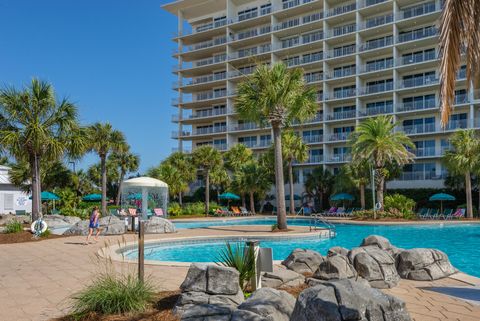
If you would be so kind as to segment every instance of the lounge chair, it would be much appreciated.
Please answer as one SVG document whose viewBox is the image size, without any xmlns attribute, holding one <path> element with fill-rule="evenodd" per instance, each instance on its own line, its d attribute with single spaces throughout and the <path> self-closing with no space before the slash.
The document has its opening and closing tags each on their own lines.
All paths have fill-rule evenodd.
<svg viewBox="0 0 480 321">
<path fill-rule="evenodd" d="M 454 209 L 446 209 L 440 216 L 445 220 L 450 219 L 452 218 L 453 210 Z"/>
<path fill-rule="evenodd" d="M 158 216 L 163 217 L 164 215 L 163 209 L 161 208 L 154 208 L 154 211 L 153 209 L 155 216 Z"/>
<path fill-rule="evenodd" d="M 345 216 L 345 208 L 343 207 L 339 207 L 335 213 L 336 216 L 339 217 Z"/>
<path fill-rule="evenodd" d="M 354 208 L 349 208 L 345 210 L 344 215 L 346 217 L 352 217 L 353 215 Z"/>
<path fill-rule="evenodd" d="M 429 218 L 435 220 L 441 219 L 440 218 L 439 211 L 440 213 L 439 209 L 432 209 L 432 210 L 429 215 Z"/>
<path fill-rule="evenodd" d="M 234 216 L 241 216 L 243 215 L 239 208 L 235 206 L 233 206 L 232 205 L 231 210 Z"/>
<path fill-rule="evenodd" d="M 464 218 L 465 216 L 465 211 L 467 211 L 463 208 L 459 208 L 454 212 L 456 213 L 452 214 L 452 217 L 457 219 Z"/>
<path fill-rule="evenodd" d="M 130 216 L 137 216 L 137 209 L 135 208 L 128 208 L 128 212 Z"/>
<path fill-rule="evenodd" d="M 249 211 L 244 207 L 240 207 L 240 208 L 242 215 L 249 216 L 249 215 L 253 215 L 253 213 Z"/>
<path fill-rule="evenodd" d="M 335 207 L 331 207 L 328 211 L 324 212 L 324 216 L 334 216 L 336 214 L 337 208 Z"/>
<path fill-rule="evenodd" d="M 231 216 L 234 214 L 226 207 L 222 207 L 219 209 L 222 216 Z"/>
<path fill-rule="evenodd" d="M 417 214 L 418 218 L 423 220 L 424 219 L 428 219 L 429 211 L 431 211 L 427 208 L 421 208 L 419 212 Z"/>
</svg>

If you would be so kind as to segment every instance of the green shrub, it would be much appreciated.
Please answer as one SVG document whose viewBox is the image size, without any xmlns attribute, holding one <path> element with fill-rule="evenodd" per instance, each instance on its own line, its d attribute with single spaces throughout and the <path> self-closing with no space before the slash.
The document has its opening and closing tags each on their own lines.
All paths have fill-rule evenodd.
<svg viewBox="0 0 480 321">
<path fill-rule="evenodd" d="M 401 194 L 394 194 L 385 196 L 384 201 L 384 206 L 386 211 L 394 212 L 396 209 L 404 215 L 407 215 L 412 214 L 416 204 L 414 200 L 405 196 Z"/>
<path fill-rule="evenodd" d="M 40 236 L 42 238 L 47 238 L 51 235 L 51 231 L 47 228 L 47 230 L 46 231 L 41 233 Z"/>
<path fill-rule="evenodd" d="M 215 202 L 210 202 L 209 207 L 209 214 L 212 215 L 219 209 L 222 207 Z"/>
<path fill-rule="evenodd" d="M 5 233 L 9 233 L 7 234 L 14 233 L 18 233 L 22 231 L 23 231 L 23 226 L 20 222 L 16 221 L 12 221 L 7 224 L 6 223 Z"/>
<path fill-rule="evenodd" d="M 169 215 L 172 216 L 180 216 L 182 213 L 182 209 L 179 203 L 175 202 L 171 202 L 173 203 L 170 203 L 167 210 Z"/>
<path fill-rule="evenodd" d="M 218 265 L 235 268 L 239 273 L 239 284 L 244 291 L 247 283 L 255 273 L 255 257 L 254 253 L 253 248 L 249 247 L 248 248 L 244 245 L 238 242 L 233 245 L 229 242 L 227 242 L 226 245 L 218 254 L 217 261 L 218 259 Z"/>
<path fill-rule="evenodd" d="M 275 223 L 271 225 L 271 231 L 274 231 L 278 229 L 278 223 Z"/>
<path fill-rule="evenodd" d="M 83 290 L 73 296 L 73 315 L 80 318 L 92 312 L 106 315 L 111 314 L 121 314 L 131 312 L 140 312 L 145 310 L 150 302 L 152 302 L 154 295 L 154 289 L 150 281 L 141 282 L 136 276 L 132 275 L 123 276 L 112 273 L 108 273 L 100 274 L 94 282 Z"/>
<path fill-rule="evenodd" d="M 204 214 L 205 210 L 205 204 L 202 202 L 197 202 L 193 203 L 189 203 L 184 205 L 182 212 L 183 215 L 189 215 Z"/>
<path fill-rule="evenodd" d="M 412 211 L 404 213 L 400 212 L 398 209 L 392 208 L 387 211 L 376 211 L 376 215 L 377 219 L 415 219 L 416 216 Z M 354 217 L 361 219 L 365 219 L 372 220 L 374 219 L 374 214 L 373 210 L 361 210 L 363 211 L 358 211 L 354 212 Z"/>
</svg>

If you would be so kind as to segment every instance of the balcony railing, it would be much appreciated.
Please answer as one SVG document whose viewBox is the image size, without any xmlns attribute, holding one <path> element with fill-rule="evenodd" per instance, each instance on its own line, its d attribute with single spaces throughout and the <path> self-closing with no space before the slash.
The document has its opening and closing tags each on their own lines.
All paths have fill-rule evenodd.
<svg viewBox="0 0 480 321">
<path fill-rule="evenodd" d="M 401 66 L 402 65 L 407 65 L 430 61 L 438 59 L 438 52 L 436 51 L 429 51 L 427 52 L 423 52 L 423 54 L 407 56 L 405 56 L 398 60 L 398 61 L 397 65 Z"/>
<path fill-rule="evenodd" d="M 171 134 L 171 138 L 175 139 L 179 139 L 177 138 L 185 136 L 190 136 L 190 132 L 188 131 L 173 131 Z"/>
<path fill-rule="evenodd" d="M 248 123 L 235 124 L 229 127 L 231 131 L 252 130 L 260 128 L 257 124 L 252 122 L 248 122 Z"/>
<path fill-rule="evenodd" d="M 388 114 L 393 112 L 393 106 L 384 106 L 380 107 L 373 107 L 365 109 L 365 111 L 361 111 L 360 114 L 362 116 L 370 116 L 382 114 Z"/>
<path fill-rule="evenodd" d="M 354 54 L 356 53 L 356 49 L 355 46 L 347 46 L 349 47 L 344 47 L 327 51 L 327 58 L 334 58 L 341 57 L 349 55 Z"/>
<path fill-rule="evenodd" d="M 352 157 L 349 153 L 344 153 L 340 154 L 334 154 L 329 158 L 329 162 L 335 163 L 338 162 L 347 162 L 351 161 Z"/>
<path fill-rule="evenodd" d="M 299 6 L 305 4 L 316 1 L 319 1 L 317 0 L 289 0 L 291 1 L 286 1 L 277 7 L 276 6 L 276 11 L 279 10 L 284 10 Z"/>
<path fill-rule="evenodd" d="M 397 39 L 397 42 L 400 43 L 417 40 L 429 37 L 436 36 L 437 34 L 437 29 L 435 28 L 426 28 L 428 29 L 423 29 L 418 31 L 414 31 L 401 34 L 400 33 Z"/>
<path fill-rule="evenodd" d="M 300 18 L 296 18 L 281 22 L 276 25 L 275 24 L 274 30 L 276 31 L 290 28 L 295 27 L 306 24 L 312 23 L 320 20 L 324 18 L 323 12 L 319 12 L 319 13 L 314 14 Z M 307 18 L 308 16 L 308 19 L 304 19 Z"/>
<path fill-rule="evenodd" d="M 227 128 L 226 126 L 214 126 L 212 127 L 202 128 L 198 128 L 194 129 L 192 135 L 201 135 L 217 133 L 221 133 L 226 132 Z"/>
<path fill-rule="evenodd" d="M 327 33 L 327 38 L 339 37 L 340 36 L 352 33 L 356 31 L 356 24 L 352 24 L 350 25 L 339 27 L 333 28 L 333 30 L 329 30 Z"/>
<path fill-rule="evenodd" d="M 372 85 L 368 85 L 365 87 L 361 89 L 362 96 L 363 95 L 365 95 L 377 93 L 389 91 L 393 90 L 393 82 L 387 82 L 385 83 L 380 83 Z"/>
<path fill-rule="evenodd" d="M 241 70 L 234 70 L 230 72 L 229 73 L 229 78 L 233 78 L 243 76 L 249 75 L 253 73 L 256 69 L 256 67 L 251 67 L 253 68 L 249 68 Z"/>
<path fill-rule="evenodd" d="M 324 77 L 323 76 L 323 72 L 319 72 L 321 73 L 306 74 L 304 75 L 304 79 L 306 83 L 310 83 L 315 82 L 322 81 Z"/>
<path fill-rule="evenodd" d="M 245 31 L 239 33 L 230 38 L 230 41 L 235 41 L 242 40 L 250 38 L 269 33 L 271 32 L 271 27 L 270 25 L 266 25 L 261 27 L 252 29 Z"/>
<path fill-rule="evenodd" d="M 229 55 L 229 59 L 236 59 L 254 56 L 259 54 L 271 52 L 271 44 L 267 44 L 256 47 L 254 47 L 246 49 L 239 50 Z"/>
<path fill-rule="evenodd" d="M 301 65 L 316 62 L 323 60 L 323 53 L 319 53 L 317 54 L 311 55 L 296 59 L 288 59 L 284 60 L 284 61 L 288 67 L 298 66 Z"/>
<path fill-rule="evenodd" d="M 185 29 L 180 33 L 177 35 L 181 36 L 185 36 L 189 35 L 203 32 L 217 28 L 227 25 L 227 22 L 226 17 L 225 19 L 219 20 L 209 23 L 201 25 L 194 26 L 189 29 Z"/>
<path fill-rule="evenodd" d="M 222 144 L 214 144 L 216 143 L 212 144 L 213 147 L 219 151 L 225 151 L 229 148 L 228 147 L 226 143 Z"/>
<path fill-rule="evenodd" d="M 382 38 L 366 42 L 360 45 L 359 51 L 365 51 L 386 47 L 392 45 L 393 45 L 393 37 L 384 37 L 386 38 Z"/>
<path fill-rule="evenodd" d="M 406 134 L 414 134 L 429 133 L 434 132 L 436 131 L 436 127 L 435 123 L 428 123 L 430 124 L 412 125 L 403 126 L 401 130 L 402 131 Z"/>
<path fill-rule="evenodd" d="M 324 39 L 322 38 L 324 38 L 323 32 L 319 32 L 307 38 L 308 37 L 300 37 L 292 38 L 287 41 L 285 40 L 275 46 L 275 50 L 290 48 L 319 41 Z"/>
<path fill-rule="evenodd" d="M 202 118 L 207 117 L 218 116 L 222 115 L 226 115 L 227 111 L 226 108 L 221 109 L 207 110 L 202 111 L 198 111 L 190 115 L 189 116 L 190 119 Z"/>
<path fill-rule="evenodd" d="M 419 16 L 429 14 L 435 12 L 440 12 L 442 9 L 440 5 L 440 3 L 431 2 L 427 3 L 426 3 L 403 10 L 400 11 L 397 17 L 397 20 L 401 20 L 408 19 Z"/>
<path fill-rule="evenodd" d="M 429 85 L 436 84 L 439 82 L 439 78 L 435 76 L 428 76 L 426 77 L 419 77 L 410 79 L 402 80 L 399 85 L 399 89 L 405 88 L 409 88 Z"/>
<path fill-rule="evenodd" d="M 322 155 L 309 155 L 308 160 L 304 163 L 312 164 L 316 163 L 320 163 L 323 162 L 324 158 L 324 156 Z"/>
<path fill-rule="evenodd" d="M 335 16 L 347 13 L 356 10 L 356 3 L 354 2 L 355 3 L 345 4 L 346 5 L 336 7 L 329 10 L 328 9 L 327 15 L 328 17 Z"/>
<path fill-rule="evenodd" d="M 188 86 L 200 84 L 207 83 L 215 81 L 224 80 L 226 79 L 226 72 L 212 75 L 207 75 L 194 78 L 187 82 L 179 85 L 183 86 Z M 178 82 L 173 83 L 175 84 L 179 84 Z"/>
<path fill-rule="evenodd" d="M 187 46 L 183 47 L 183 52 L 189 52 L 203 49 L 216 46 L 219 45 L 225 44 L 227 41 L 226 37 L 222 37 L 212 40 L 210 40 L 202 42 Z"/>
<path fill-rule="evenodd" d="M 400 112 L 411 111 L 416 110 L 420 110 L 434 108 L 436 107 L 436 101 L 434 100 L 424 100 L 420 101 L 415 101 L 403 103 L 399 103 L 397 106 L 397 111 Z"/>
<path fill-rule="evenodd" d="M 434 156 L 436 155 L 436 151 L 435 147 L 428 147 L 424 148 L 417 148 L 413 150 L 409 150 L 417 157 L 429 157 Z"/>
<path fill-rule="evenodd" d="M 333 79 L 346 77 L 355 75 L 356 73 L 356 68 L 354 65 L 353 67 L 349 67 L 335 70 L 331 73 L 327 74 L 327 78 L 329 79 Z"/>
<path fill-rule="evenodd" d="M 362 8 L 371 6 L 388 1 L 390 0 L 362 0 L 360 6 Z"/>
<path fill-rule="evenodd" d="M 435 180 L 444 179 L 446 176 L 445 172 L 439 175 L 434 171 L 413 171 L 411 172 L 402 172 L 398 180 L 402 181 L 423 180 Z"/>
<path fill-rule="evenodd" d="M 331 92 L 325 97 L 327 101 L 328 100 L 341 99 L 355 97 L 356 95 L 356 89 L 348 89 L 344 90 Z"/>
<path fill-rule="evenodd" d="M 362 30 L 368 29 L 383 25 L 388 24 L 393 22 L 394 18 L 393 14 L 389 14 L 387 15 L 371 18 L 361 24 L 359 29 Z"/>
<path fill-rule="evenodd" d="M 327 116 L 327 120 L 338 120 L 351 118 L 355 118 L 356 116 L 356 112 L 355 110 L 351 110 L 349 111 L 335 112 Z"/>
<path fill-rule="evenodd" d="M 361 71 L 362 73 L 371 72 L 392 68 L 394 64 L 393 59 L 385 59 L 385 60 L 373 63 L 361 65 Z"/>
<path fill-rule="evenodd" d="M 343 132 L 341 133 L 334 133 L 329 135 L 329 141 L 343 141 L 348 140 L 349 136 L 350 136 L 351 132 Z"/>
<path fill-rule="evenodd" d="M 308 144 L 309 143 L 319 143 L 323 142 L 323 135 L 310 135 L 306 136 L 302 136 L 303 141 Z"/>
</svg>

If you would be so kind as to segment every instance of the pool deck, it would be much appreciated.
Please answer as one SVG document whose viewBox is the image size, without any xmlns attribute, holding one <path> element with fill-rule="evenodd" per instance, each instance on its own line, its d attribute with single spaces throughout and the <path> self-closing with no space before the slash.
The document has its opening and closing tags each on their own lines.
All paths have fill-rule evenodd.
<svg viewBox="0 0 480 321">
<path fill-rule="evenodd" d="M 86 238 L 77 236 L 53 239 L 38 242 L 0 245 L 0 321 L 48 320 L 65 314 L 69 307 L 69 298 L 92 280 L 92 275 L 100 272 L 102 267 L 98 262 L 96 254 L 107 245 L 135 242 L 136 236 L 132 235 L 102 237 L 100 242 L 86 246 L 82 244 Z M 405 301 L 408 309 L 415 321 L 444 320 L 459 320 L 464 321 L 479 320 L 480 312 L 480 279 L 462 274 L 458 274 L 453 277 L 432 282 L 422 282 L 402 280 L 396 288 L 384 291 L 397 296 Z M 223 236 L 270 235 L 269 226 L 257 227 L 247 226 L 222 227 L 181 230 L 177 233 L 166 235 L 146 235 L 146 241 L 209 236 Z M 188 267 L 152 265 L 147 264 L 145 270 L 159 290 L 176 290 L 185 277 Z M 134 273 L 136 265 L 115 261 L 113 264 L 118 271 Z M 290 234 L 307 233 L 304 227 L 292 227 Z"/>
</svg>

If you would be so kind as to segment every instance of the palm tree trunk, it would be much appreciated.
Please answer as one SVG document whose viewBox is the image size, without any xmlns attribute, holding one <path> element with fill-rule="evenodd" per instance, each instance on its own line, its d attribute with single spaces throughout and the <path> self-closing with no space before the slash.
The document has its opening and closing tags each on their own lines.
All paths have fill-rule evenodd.
<svg viewBox="0 0 480 321">
<path fill-rule="evenodd" d="M 323 192 L 319 192 L 318 195 L 319 202 L 319 206 L 320 212 L 323 211 Z"/>
<path fill-rule="evenodd" d="M 471 179 L 470 172 L 467 172 L 465 175 L 465 190 L 466 194 L 467 212 L 467 218 L 473 218 L 473 211 L 471 185 Z"/>
<path fill-rule="evenodd" d="M 119 206 L 120 204 L 121 193 L 122 187 L 123 182 L 125 173 L 122 170 L 121 172 L 118 187 L 118 189 L 116 201 L 116 205 Z"/>
<path fill-rule="evenodd" d="M 380 203 L 380 209 L 378 210 L 382 211 L 384 210 L 384 206 L 383 202 L 384 198 L 384 183 L 385 177 L 384 179 L 383 175 L 379 175 L 378 179 L 377 180 L 377 190 L 376 192 L 377 196 L 377 200 L 376 198 L 377 203 Z"/>
<path fill-rule="evenodd" d="M 293 167 L 291 162 L 290 161 L 288 166 L 289 176 L 289 184 L 290 202 L 290 214 L 294 215 L 295 213 L 294 194 L 293 174 Z"/>
<path fill-rule="evenodd" d="M 40 217 L 41 213 L 41 208 L 40 204 L 41 200 L 40 195 L 40 179 L 39 162 L 38 158 L 35 154 L 31 159 L 30 163 L 32 176 L 32 221 L 36 221 Z"/>
<path fill-rule="evenodd" d="M 208 215 L 209 211 L 209 201 L 210 195 L 209 191 L 210 185 L 209 171 L 207 170 L 205 174 L 205 211 L 205 215 Z"/>
<path fill-rule="evenodd" d="M 250 192 L 250 210 L 254 215 L 256 214 L 255 209 L 254 194 L 253 192 Z"/>
<path fill-rule="evenodd" d="M 242 207 L 245 207 L 246 209 L 246 200 L 245 193 L 241 193 Z"/>
<path fill-rule="evenodd" d="M 182 206 L 183 204 L 182 196 L 182 192 L 179 192 L 178 197 L 179 201 L 179 205 Z"/>
<path fill-rule="evenodd" d="M 365 209 L 365 186 L 364 184 L 360 184 L 360 198 L 361 208 L 364 209 Z"/>
<path fill-rule="evenodd" d="M 106 161 L 106 157 L 105 154 L 100 156 L 101 160 L 101 169 L 102 177 L 101 182 L 102 196 L 101 205 L 102 215 L 105 216 L 107 215 L 107 198 L 106 194 L 107 184 Z"/>
<path fill-rule="evenodd" d="M 284 184 L 283 165 L 282 148 L 281 135 L 281 131 L 280 124 L 276 123 L 272 123 L 272 128 L 274 145 L 275 167 L 275 181 L 276 187 L 277 209 L 277 224 L 279 229 L 283 230 L 287 229 L 286 213 L 285 206 L 285 197 Z"/>
</svg>

